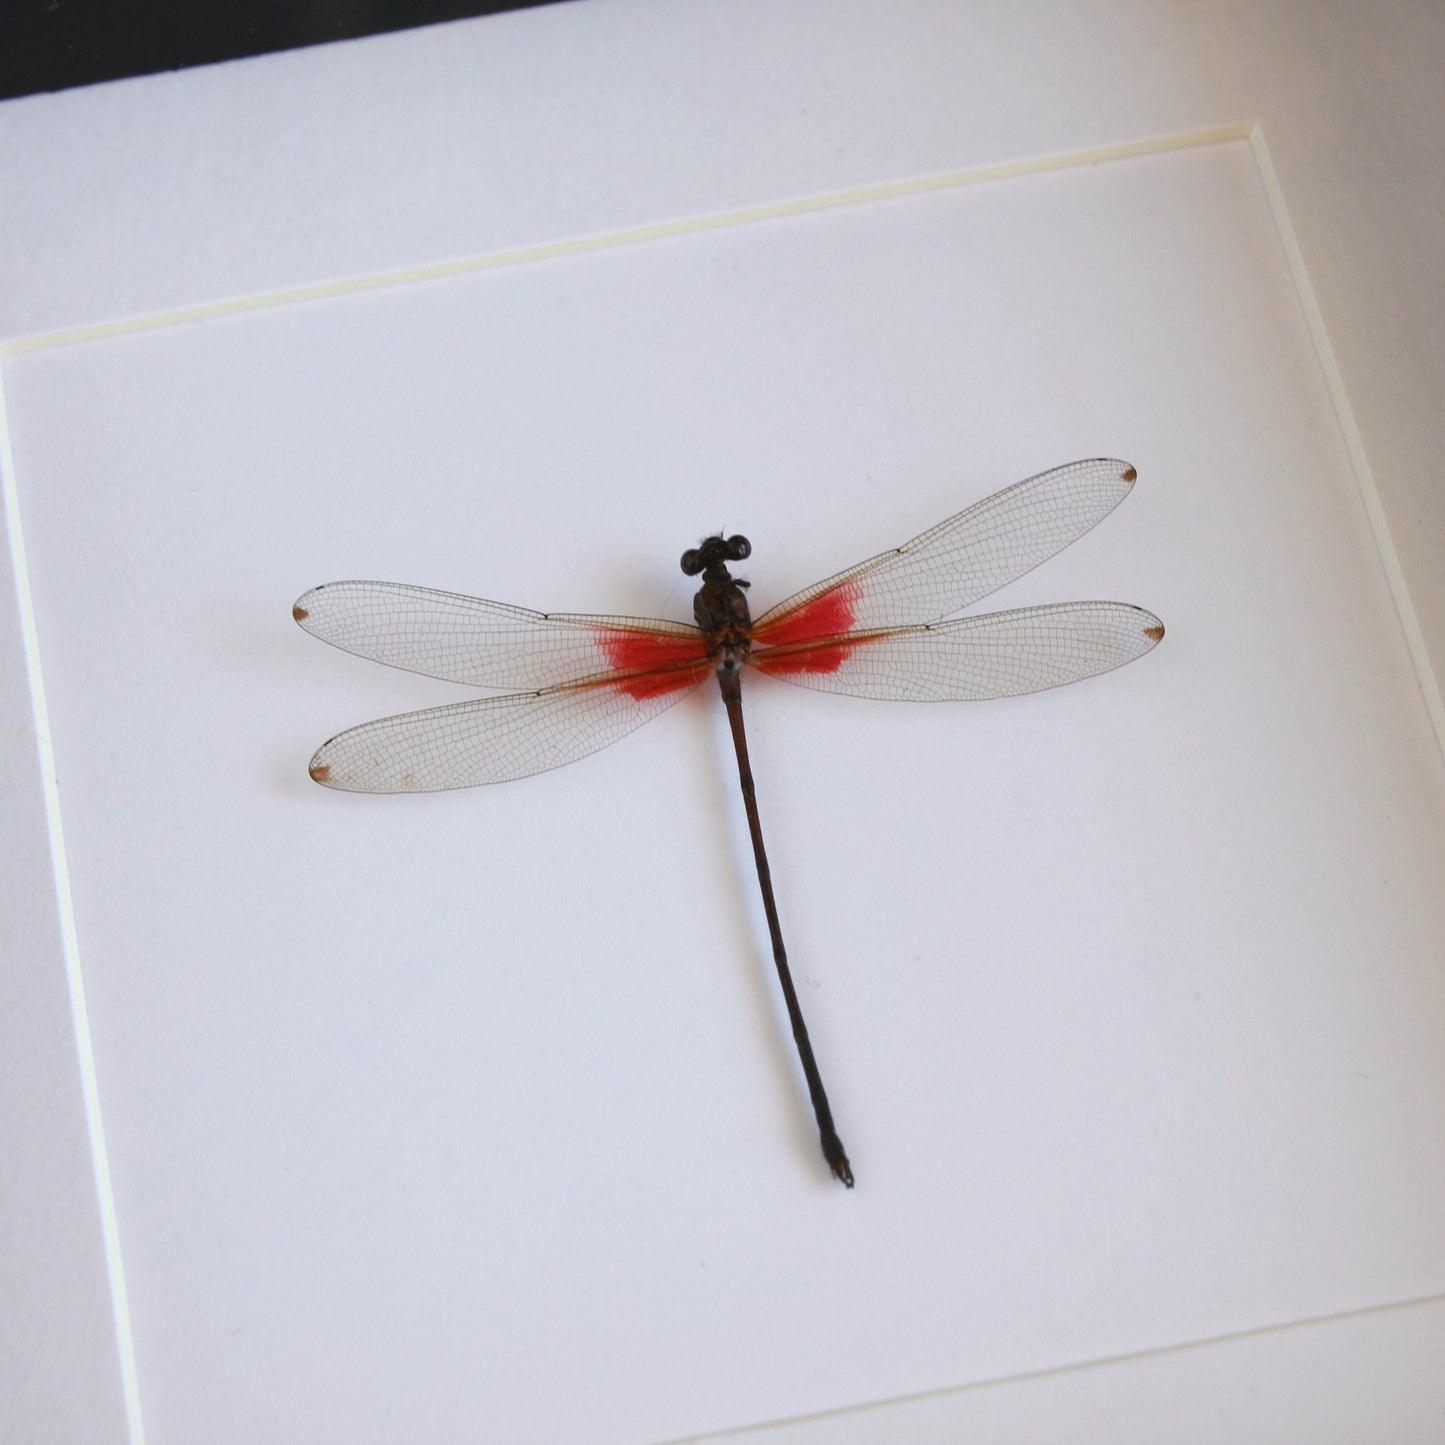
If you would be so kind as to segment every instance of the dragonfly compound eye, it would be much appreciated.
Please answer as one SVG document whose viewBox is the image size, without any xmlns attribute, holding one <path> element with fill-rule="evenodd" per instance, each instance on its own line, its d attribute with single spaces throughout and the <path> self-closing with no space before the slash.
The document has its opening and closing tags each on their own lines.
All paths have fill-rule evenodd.
<svg viewBox="0 0 1445 1445">
<path fill-rule="evenodd" d="M 751 543 L 745 536 L 735 535 L 727 539 L 727 556 L 729 560 L 740 561 L 747 559 L 751 553 Z"/>
</svg>

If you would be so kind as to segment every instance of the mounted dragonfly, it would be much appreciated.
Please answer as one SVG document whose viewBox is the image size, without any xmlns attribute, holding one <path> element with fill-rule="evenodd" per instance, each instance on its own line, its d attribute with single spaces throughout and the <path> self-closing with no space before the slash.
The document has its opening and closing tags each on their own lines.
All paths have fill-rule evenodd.
<svg viewBox="0 0 1445 1445">
<path fill-rule="evenodd" d="M 692 627 L 670 621 L 538 612 L 423 587 L 349 580 L 317 587 L 300 597 L 292 612 L 301 627 L 345 651 L 418 673 L 467 685 L 521 690 L 381 719 L 340 733 L 317 750 L 308 770 L 315 781 L 342 790 L 381 793 L 444 790 L 517 779 L 566 764 L 613 743 L 716 674 L 727 711 L 774 958 L 827 1163 L 835 1177 L 851 1188 L 853 1173 L 829 1106 L 787 962 L 759 820 L 740 703 L 743 668 L 823 691 L 887 700 L 935 701 L 998 698 L 1048 689 L 1111 670 L 1150 651 L 1165 635 L 1160 619 L 1138 606 L 1114 602 L 1059 603 L 942 621 L 1037 566 L 1092 528 L 1129 493 L 1137 472 L 1122 460 L 1084 460 L 1030 478 L 980 501 L 907 543 L 802 590 L 752 621 L 745 580 L 731 577 L 727 565 L 748 559 L 752 546 L 743 536 L 711 536 L 681 556 L 683 573 L 701 577 Z"/>
</svg>

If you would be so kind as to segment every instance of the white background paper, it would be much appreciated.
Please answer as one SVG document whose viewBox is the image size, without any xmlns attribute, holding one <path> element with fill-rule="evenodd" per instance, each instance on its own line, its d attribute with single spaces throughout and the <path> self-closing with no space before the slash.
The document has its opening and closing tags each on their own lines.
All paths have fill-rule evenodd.
<svg viewBox="0 0 1445 1445">
<path fill-rule="evenodd" d="M 1377 487 L 1415 615 L 1435 657 L 1445 636 L 1445 522 L 1435 460 L 1445 444 L 1438 341 L 1445 292 L 1437 286 L 1445 26 L 1428 2 L 1370 8 L 1222 3 L 1191 11 L 1151 0 L 953 8 L 925 0 L 781 6 L 601 0 L 79 91 L 0 106 L 4 351 L 26 333 L 850 186 L 1234 123 L 1259 123 L 1317 300 L 1325 354 L 1337 359 L 1366 497 Z M 0 1012 L 0 1414 L 15 1437 L 79 1441 L 126 1438 L 22 657 L 21 623 L 7 609 L 0 664 L 6 1008 Z M 1435 1359 L 1443 1329 L 1439 1303 L 1266 1332 L 1173 1354 L 992 1383 L 856 1416 L 856 1424 L 908 1438 L 1156 1439 L 1186 1418 L 1198 1439 L 1434 1440 L 1444 1398 Z M 935 475 L 906 531 L 879 535 L 880 502 L 831 523 L 838 546 L 802 577 L 776 549 L 806 529 L 761 538 L 758 587 L 786 588 L 894 540 L 973 496 L 1061 458 L 1040 432 L 1041 455 L 1025 460 L 1012 413 L 994 446 L 978 417 Z M 1347 1254 L 1401 1263 L 1437 1217 L 1438 1174 L 1427 1155 L 1393 1174 L 1398 1192 L 1360 1193 L 1360 1230 Z M 316 686 L 314 723 L 300 723 L 276 777 L 332 728 L 381 711 L 385 671 L 339 657 L 304 663 L 286 703 Z M 1101 551 L 1187 466 L 1127 444 L 1144 473 L 1135 497 L 1075 552 L 1089 549 L 1116 593 L 1157 607 L 1171 624 L 1164 650 L 1131 671 L 1163 669 L 1182 643 L 1178 601 L 1144 578 L 1129 592 L 1112 554 Z M 652 547 L 571 594 L 506 592 L 469 537 L 456 585 L 549 605 L 619 606 L 644 569 L 659 566 Z M 1440 1137 L 1439 1119 L 1419 1121 L 1439 1092 L 1414 1073 L 1408 1029 L 1384 1046 L 1391 1099 L 1378 1121 L 1388 1142 Z M 1288 883 L 1320 837 L 1279 828 L 1277 789 L 1244 796 L 1230 832 L 1251 835 L 1261 818 L 1282 845 L 1270 875 Z M 735 808 L 716 720 L 687 756 L 678 792 L 717 766 L 709 827 Z M 41 458 L 88 419 L 82 409 L 56 411 L 57 429 L 32 428 L 17 460 L 28 522 Z M 797 835 L 801 801 L 778 796 L 797 768 L 760 777 L 774 854 Z M 692 732 L 682 709 L 621 747 L 562 776 L 616 766 L 628 746 L 656 777 L 661 731 Z M 766 699 L 811 707 L 798 736 L 812 744 L 825 718 L 853 736 L 849 705 L 777 687 Z M 785 1039 L 747 1137 L 778 1125 L 789 1065 Z M 866 1056 L 850 1040 L 839 1073 L 825 1061 L 835 1095 L 846 1085 L 870 1107 L 878 1086 L 856 1074 Z M 1438 1018 L 1438 971 L 1422 974 L 1396 1017 Z M 1373 606 L 1325 548 L 1324 584 L 1344 605 Z M 1253 719 L 1313 735 L 1292 693 Z M 1392 1299 L 1440 1288 L 1428 1248 Z M 138 506 L 119 519 L 106 548 L 133 548 L 148 515 Z M 1308 1136 L 1337 1123 L 1328 1089 L 1297 1120 Z M 813 903 L 784 896 L 785 922 L 797 954 Z M 814 970 L 817 988 L 804 987 L 814 1031 L 838 984 Z M 273 1380 L 272 1438 L 286 1438 L 293 1398 Z M 803 1105 L 787 1168 L 806 1169 L 811 1146 Z M 1354 828 L 1342 808 L 1302 810 L 1300 822 Z M 845 1439 L 840 1416 L 799 1428 L 809 1438 Z M 374 1366 L 363 1350 L 336 1371 L 337 1389 Z M 536 559 L 507 546 L 524 583 L 543 581 Z M 1064 596 L 1065 554 L 1034 580 Z M 142 1392 L 155 1435 L 156 1370 L 143 1371 Z M 1438 755 L 1421 764 L 1415 791 L 1432 797 Z M 882 708 L 895 749 L 903 715 L 931 710 Z M 296 1415 L 295 1439 L 327 1438 L 314 1419 Z M 1215 806 L 1180 823 L 1198 844 Z M 259 1270 L 288 1243 L 254 1240 Z M 132 852 L 132 875 L 154 890 L 149 860 Z M 757 921 L 719 967 L 737 970 Z M 1409 696 L 1389 731 L 1409 728 L 1418 700 Z M 96 492 L 117 472 L 115 455 L 90 479 Z M 1205 723 L 1219 729 L 1216 696 L 1200 697 Z M 732 1384 L 711 1377 L 698 1388 L 704 1403 Z M 760 960 L 754 1011 L 771 1007 Z M 1193 362 L 1186 347 L 1170 342 L 1163 363 Z M 817 438 L 803 435 L 798 452 L 821 465 Z M 615 1353 L 630 1339 L 622 1318 L 607 1338 Z M 1099 681 L 1101 690 L 1135 684 L 1129 672 Z M 785 730 L 757 744 L 779 759 Z M 340 455 L 349 423 L 320 447 Z M 1231 859 L 1221 841 L 1206 855 L 1216 866 Z M 175 700 L 184 709 L 196 693 L 188 677 Z"/>
<path fill-rule="evenodd" d="M 73 347 L 12 363 L 6 384 L 149 1438 L 460 1439 L 649 1439 L 918 1391 L 1401 1298 L 1442 1273 L 1438 955 L 1445 914 L 1431 881 L 1445 838 L 1438 759 L 1321 377 L 1247 148 L 1238 144 L 1005 182 Z M 705 695 L 576 768 L 481 793 L 413 799 L 337 798 L 305 780 L 310 749 L 344 724 L 461 694 L 322 649 L 285 616 L 306 585 L 351 574 L 415 581 L 545 608 L 687 616 L 675 554 L 717 525 L 749 532 L 758 609 L 1036 469 L 1101 452 L 1138 466 L 1136 493 L 1095 534 L 995 599 L 999 606 L 1104 595 L 1151 606 L 1171 633 L 1147 662 L 1063 693 L 969 708 L 852 703 L 760 682 L 748 696 L 764 818 L 804 1003 L 860 1186 L 851 1196 L 826 1179 L 769 975 L 718 707 Z"/>
</svg>

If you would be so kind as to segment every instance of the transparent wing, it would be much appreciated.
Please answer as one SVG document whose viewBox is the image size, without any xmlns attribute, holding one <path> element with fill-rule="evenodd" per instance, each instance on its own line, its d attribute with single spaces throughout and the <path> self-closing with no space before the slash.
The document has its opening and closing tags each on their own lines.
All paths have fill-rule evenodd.
<svg viewBox="0 0 1445 1445">
<path fill-rule="evenodd" d="M 973 700 L 1018 695 L 1060 686 L 1116 668 L 1147 653 L 1164 637 L 1164 626 L 1154 614 L 1130 604 L 1109 602 L 1070 602 L 981 615 L 947 622 L 851 635 L 823 643 L 795 643 L 751 655 L 748 661 L 766 674 L 812 688 L 867 698 L 922 701 Z"/>
<path fill-rule="evenodd" d="M 438 678 L 481 687 L 541 689 L 615 670 L 677 667 L 705 655 L 705 645 L 697 628 L 661 620 L 542 613 L 453 593 L 402 584 L 366 581 L 341 581 L 314 588 L 295 602 L 292 615 L 303 629 L 341 649 L 392 666 Z"/>
<path fill-rule="evenodd" d="M 355 727 L 329 740 L 315 754 L 309 768 L 312 779 L 336 789 L 374 793 L 421 792 L 454 789 L 521 778 L 567 764 L 611 744 L 678 701 L 706 677 L 709 670 L 705 662 L 697 670 L 676 672 L 668 679 L 606 677 L 531 693 L 508 694 L 389 717 Z"/>
<path fill-rule="evenodd" d="M 1135 468 L 1118 459 L 1083 460 L 1033 477 L 982 500 L 907 543 L 805 589 L 771 609 L 754 625 L 754 646 L 766 647 L 852 632 L 934 622 L 965 607 L 1031 570 L 1088 531 L 1128 495 L 1136 476 Z"/>
</svg>

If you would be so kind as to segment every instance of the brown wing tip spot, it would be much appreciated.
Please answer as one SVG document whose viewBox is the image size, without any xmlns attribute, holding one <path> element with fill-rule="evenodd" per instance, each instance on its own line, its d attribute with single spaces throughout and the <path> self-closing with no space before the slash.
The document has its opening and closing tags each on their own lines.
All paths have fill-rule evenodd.
<svg viewBox="0 0 1445 1445">
<path fill-rule="evenodd" d="M 299 623 L 304 622 L 309 616 L 309 612 L 298 603 L 293 606 L 292 614 L 295 621 Z"/>
<path fill-rule="evenodd" d="M 321 763 L 314 760 L 310 763 L 308 770 L 310 777 L 318 783 L 328 784 L 331 770 L 330 765 Z"/>
<path fill-rule="evenodd" d="M 1128 483 L 1133 483 L 1137 478 L 1137 470 L 1132 466 L 1128 466 L 1121 474 L 1121 479 Z"/>
<path fill-rule="evenodd" d="M 1144 635 L 1156 643 L 1162 640 L 1165 634 L 1165 628 L 1161 623 L 1144 628 Z"/>
</svg>

